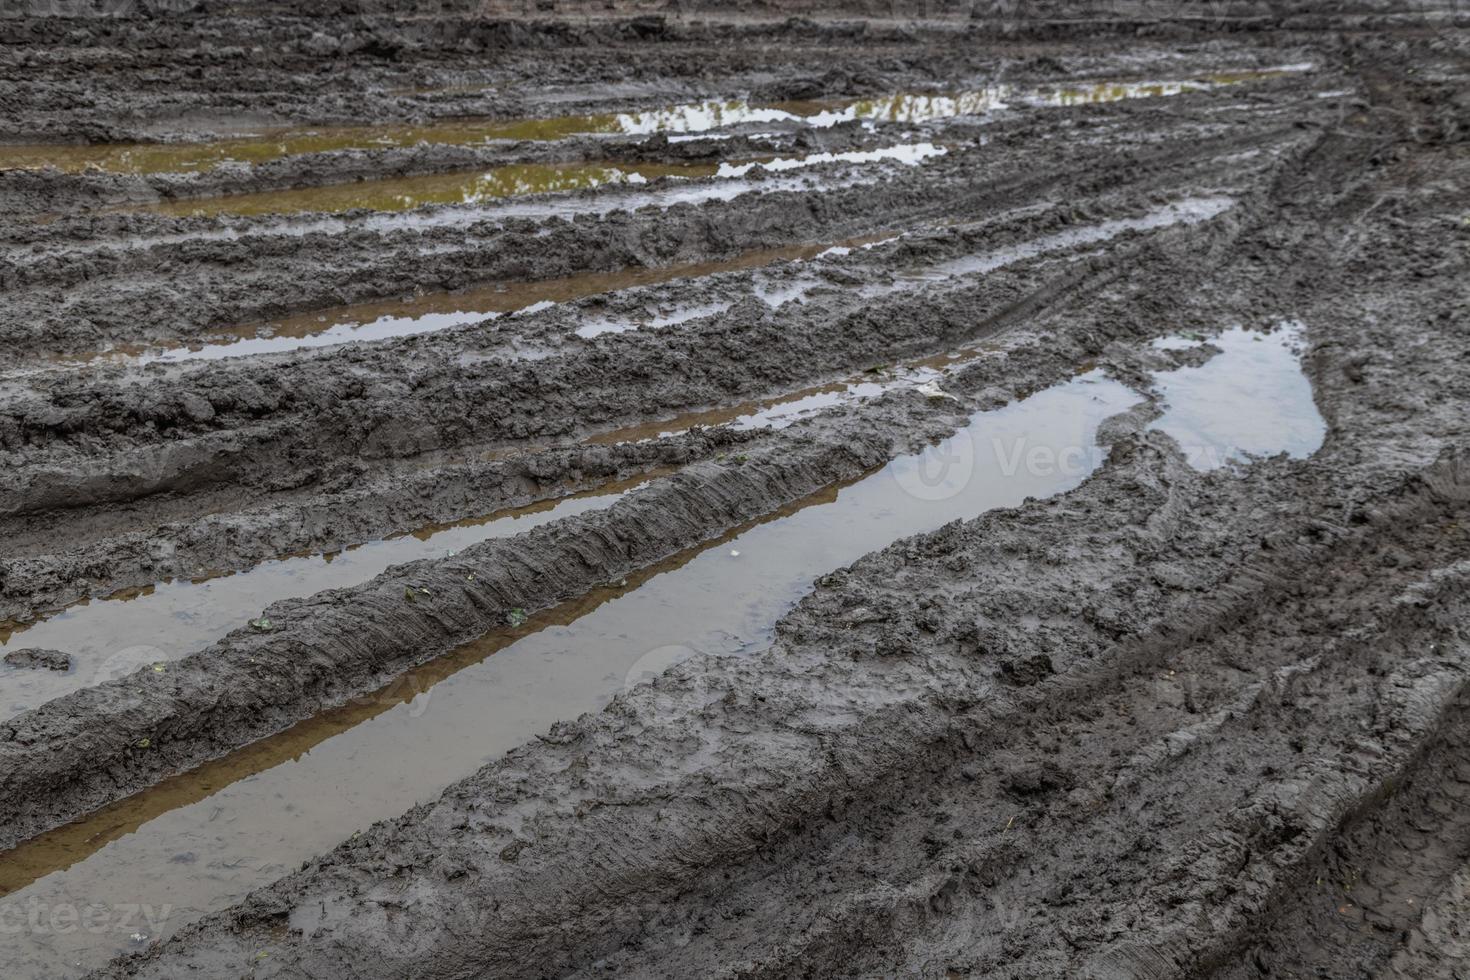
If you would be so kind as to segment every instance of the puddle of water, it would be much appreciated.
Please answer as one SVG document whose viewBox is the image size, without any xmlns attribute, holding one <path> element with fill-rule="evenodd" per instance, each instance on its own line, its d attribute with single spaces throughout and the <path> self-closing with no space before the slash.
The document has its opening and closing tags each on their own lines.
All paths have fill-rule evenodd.
<svg viewBox="0 0 1470 980">
<path fill-rule="evenodd" d="M 78 603 L 44 620 L 0 634 L 0 650 L 36 647 L 71 653 L 74 667 L 68 672 L 0 667 L 0 721 L 64 694 L 133 672 L 148 664 L 166 664 L 206 646 L 247 623 L 273 602 L 366 582 L 390 566 L 451 553 L 480 541 L 514 535 L 560 518 L 606 507 L 648 477 L 606 485 L 590 491 L 448 525 L 439 525 L 328 554 L 298 556 L 264 562 L 247 571 L 195 580 L 176 580 L 127 591 L 106 599 Z"/>
<path fill-rule="evenodd" d="M 1011 86 L 998 85 L 954 94 L 928 94 L 900 93 L 877 98 L 863 99 L 839 108 L 823 110 L 807 117 L 808 124 L 816 126 L 829 126 L 851 121 L 892 122 L 913 124 L 962 116 L 981 115 L 1005 107 L 1007 98 L 1015 91 Z"/>
<path fill-rule="evenodd" d="M 621 333 L 643 328 L 660 329 L 703 317 L 725 312 L 735 305 L 734 299 L 713 302 L 680 306 L 639 318 L 601 318 L 586 323 L 575 330 L 576 335 L 585 339 L 590 339 L 609 333 Z"/>
<path fill-rule="evenodd" d="M 343 150 L 366 150 L 416 146 L 421 143 L 472 146 L 503 140 L 552 141 L 580 135 L 649 135 L 660 132 L 685 133 L 738 124 L 790 118 L 790 114 L 737 101 L 707 102 L 644 112 L 579 115 L 513 120 L 455 120 L 425 124 L 262 129 L 256 133 L 202 143 L 59 145 L 41 144 L 0 146 L 0 168 L 55 166 L 72 173 L 94 167 L 124 173 L 198 172 L 228 162 L 259 164 L 289 156 Z"/>
<path fill-rule="evenodd" d="M 665 177 L 689 180 L 704 178 L 732 179 L 744 177 L 757 167 L 776 173 L 832 163 L 866 164 L 884 162 L 915 165 L 946 152 L 943 148 L 926 143 L 843 153 L 817 153 L 799 157 L 747 161 L 739 164 L 671 163 L 624 164 L 588 163 L 541 163 L 508 165 L 481 171 L 436 174 L 181 200 L 152 204 L 122 206 L 117 210 L 178 216 L 251 216 L 342 212 L 360 208 L 385 213 L 408 211 L 427 205 L 478 206 L 513 197 L 588 190 L 619 185 L 640 185 Z"/>
<path fill-rule="evenodd" d="M 847 163 L 862 164 L 889 161 L 910 165 L 917 165 L 928 159 L 943 155 L 948 151 L 930 142 L 889 147 L 866 151 L 853 151 L 833 153 L 817 153 L 795 158 L 786 158 L 737 164 L 723 163 L 719 165 L 716 176 L 721 178 L 744 177 L 757 168 L 772 172 L 779 172 L 830 163 Z"/>
<path fill-rule="evenodd" d="M 164 922 L 142 931 L 154 940 L 290 871 L 370 822 L 399 814 L 562 719 L 602 706 L 616 692 L 695 652 L 740 655 L 769 645 L 774 624 L 822 575 L 894 540 L 994 508 L 1066 491 L 1082 481 L 1098 458 L 1092 442 L 1099 421 L 1136 403 L 1134 393 L 1093 373 L 994 412 L 980 413 L 957 436 L 922 454 L 904 457 L 851 485 L 815 496 L 611 588 L 535 618 L 522 629 L 488 636 L 403 678 L 402 682 L 348 710 L 323 716 L 0 857 L 0 917 L 61 908 L 103 908 L 96 931 L 21 930 L 0 932 L 0 948 L 16 980 L 67 975 L 57 964 L 79 964 L 78 973 L 131 946 L 128 934 L 105 915 L 108 909 L 168 906 Z"/>
<path fill-rule="evenodd" d="M 776 262 L 811 259 L 830 247 L 828 242 L 747 251 L 731 259 L 658 268 L 623 269 L 604 273 L 586 273 L 559 279 L 498 284 L 455 293 L 432 293 L 407 299 L 382 300 L 296 315 L 267 323 L 247 325 L 218 332 L 210 342 L 158 351 L 138 346 L 124 346 L 86 358 L 70 358 L 54 362 L 69 366 L 99 359 L 134 360 L 140 364 L 257 355 L 422 334 L 517 312 L 528 312 L 594 295 L 769 265 Z M 583 337 L 621 329 L 614 321 L 607 321 L 600 330 L 595 323 Z M 870 240 L 866 237 L 848 240 L 855 246 Z M 697 312 L 667 321 L 693 318 Z"/>
<path fill-rule="evenodd" d="M 1129 99 L 1169 97 L 1192 91 L 1201 91 L 1309 71 L 1313 66 L 1308 63 L 1269 68 L 1217 73 L 1194 79 L 1169 81 L 1121 82 L 1101 82 L 1087 85 L 1046 87 L 1027 92 L 1019 100 L 1035 106 L 1059 107 L 1120 101 Z"/>
<path fill-rule="evenodd" d="M 426 175 L 176 201 L 127 207 L 122 210 L 180 216 L 295 214 L 307 212 L 340 212 L 360 208 L 386 212 L 404 211 L 427 205 L 473 205 L 516 196 L 586 190 L 618 184 L 640 184 L 664 177 L 697 178 L 715 176 L 717 168 L 712 164 L 669 164 L 533 163 L 501 166 L 481 171 Z"/>
<path fill-rule="evenodd" d="M 579 135 L 701 134 L 737 125 L 779 123 L 822 128 L 853 120 L 917 123 L 966 115 L 980 115 L 1014 102 L 1037 106 L 1060 106 L 1165 96 L 1310 70 L 1312 65 L 1291 65 L 1275 68 L 1223 73 L 1182 81 L 1080 83 L 1072 86 L 1023 89 L 1001 84 L 952 94 L 902 93 L 841 103 L 788 102 L 761 106 L 742 100 L 709 101 L 646 111 L 513 120 L 455 120 L 418 125 L 276 128 L 209 142 L 168 144 L 17 144 L 0 146 L 0 169 L 55 166 L 71 173 L 93 168 L 122 173 L 197 172 L 228 162 L 258 164 L 293 155 L 340 150 L 365 150 L 430 144 L 479 145 L 498 140 L 552 141 Z"/>
<path fill-rule="evenodd" d="M 664 183 L 645 190 L 615 186 L 605 194 L 520 200 L 509 198 L 474 206 L 452 206 L 397 212 L 376 212 L 358 216 L 288 219 L 265 226 L 226 224 L 177 232 L 93 239 L 55 248 L 55 254 L 81 255 L 123 247 L 141 248 L 195 241 L 233 241 L 245 238 L 297 238 L 313 234 L 340 235 L 355 231 L 406 233 L 472 226 L 514 219 L 570 219 L 578 215 L 603 215 L 617 211 L 631 212 L 645 207 L 667 209 L 678 205 L 728 201 L 748 193 L 807 192 L 864 186 L 879 181 L 880 173 L 858 171 L 819 180 L 792 174 L 771 176 L 761 180 L 739 179 Z M 431 251 L 437 246 L 425 244 L 424 251 Z"/>
<path fill-rule="evenodd" d="M 938 381 L 941 372 L 925 365 L 885 373 L 882 380 L 857 380 L 844 382 L 796 396 L 789 396 L 733 418 L 729 423 L 731 429 L 742 430 L 768 427 L 778 430 L 838 405 L 871 400 L 900 388 L 918 388 Z M 968 358 L 951 362 L 955 364 L 968 363 Z"/>
<path fill-rule="evenodd" d="M 1166 410 L 1153 427 L 1176 439 L 1194 468 L 1206 471 L 1237 461 L 1283 453 L 1295 458 L 1306 458 L 1322 446 L 1328 428 L 1314 401 L 1311 383 L 1303 371 L 1299 353 L 1304 345 L 1304 327 L 1297 321 L 1285 321 L 1271 334 L 1233 327 L 1207 340 L 1223 351 L 1199 367 L 1187 367 L 1157 374 L 1153 381 L 1163 397 Z M 1189 338 L 1168 338 L 1156 345 L 1161 349 L 1181 349 L 1199 343 Z"/>
</svg>

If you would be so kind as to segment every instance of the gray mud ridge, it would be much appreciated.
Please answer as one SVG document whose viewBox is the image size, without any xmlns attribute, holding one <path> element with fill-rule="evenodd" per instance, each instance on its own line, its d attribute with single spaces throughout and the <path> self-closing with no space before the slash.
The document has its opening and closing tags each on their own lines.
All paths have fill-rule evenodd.
<svg viewBox="0 0 1470 980">
<path fill-rule="evenodd" d="M 14 538 L 15 555 L 2 564 L 0 616 L 20 623 L 88 596 L 96 598 L 163 580 L 241 569 L 282 554 L 329 552 L 382 537 L 386 530 L 411 529 L 458 521 L 557 499 L 566 494 L 736 451 L 759 433 L 712 427 L 656 441 L 551 448 L 516 458 L 444 464 L 433 468 L 365 474 L 356 466 L 300 496 L 275 494 L 254 507 L 230 492 L 230 510 L 193 519 L 178 518 L 140 529 L 112 527 L 88 546 L 55 551 L 41 529 L 32 554 L 26 534 Z M 209 511 L 221 503 L 211 499 Z"/>
</svg>

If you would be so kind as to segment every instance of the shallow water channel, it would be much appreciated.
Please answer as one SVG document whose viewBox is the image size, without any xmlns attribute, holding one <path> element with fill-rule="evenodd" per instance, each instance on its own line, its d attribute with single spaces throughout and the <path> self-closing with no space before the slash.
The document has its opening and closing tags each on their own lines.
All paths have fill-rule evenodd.
<svg viewBox="0 0 1470 980">
<path fill-rule="evenodd" d="M 0 920 L 23 920 L 35 911 L 44 928 L 0 932 L 0 953 L 14 977 L 54 977 L 57 962 L 90 967 L 123 950 L 154 940 L 282 875 L 372 821 L 396 815 L 560 720 L 597 708 L 648 670 L 693 652 L 737 656 L 768 646 L 776 620 L 807 592 L 813 579 L 901 538 L 992 509 L 1066 491 L 1082 481 L 1098 458 L 1092 442 L 1098 423 L 1138 400 L 1130 390 L 1093 372 L 993 412 L 981 413 L 951 439 L 921 454 L 904 456 L 851 485 L 823 492 L 601 591 L 531 618 L 522 628 L 495 632 L 405 676 L 377 695 L 321 716 L 30 842 L 0 858 Z M 90 908 L 98 930 L 49 928 L 51 910 Z M 123 930 L 108 910 L 149 905 L 156 924 Z"/>
</svg>

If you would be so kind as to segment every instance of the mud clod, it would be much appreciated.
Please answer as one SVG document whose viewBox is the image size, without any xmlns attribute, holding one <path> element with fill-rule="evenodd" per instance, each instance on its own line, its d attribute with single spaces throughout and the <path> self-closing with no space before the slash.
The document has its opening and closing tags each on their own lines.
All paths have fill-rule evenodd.
<svg viewBox="0 0 1470 980">
<path fill-rule="evenodd" d="M 63 672 L 71 670 L 72 660 L 69 654 L 56 650 L 29 648 L 7 651 L 2 659 L 7 664 L 14 667 L 26 669 L 42 669 Z"/>
</svg>

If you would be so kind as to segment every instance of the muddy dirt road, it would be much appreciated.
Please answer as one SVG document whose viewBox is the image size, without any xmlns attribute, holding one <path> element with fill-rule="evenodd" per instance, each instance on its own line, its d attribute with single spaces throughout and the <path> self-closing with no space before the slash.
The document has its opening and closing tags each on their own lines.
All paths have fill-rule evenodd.
<svg viewBox="0 0 1470 980">
<path fill-rule="evenodd" d="M 932 5 L 917 13 L 874 4 L 236 4 L 21 4 L 0 23 L 0 960 L 5 978 L 705 976 L 1470 977 L 1470 686 L 1470 16 L 1453 5 Z"/>
</svg>

